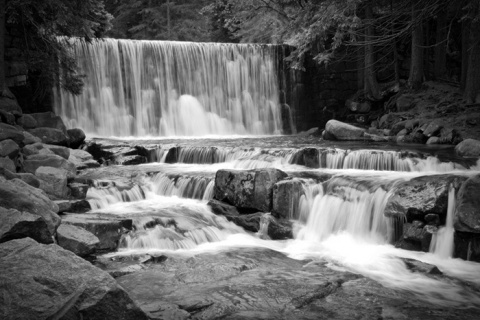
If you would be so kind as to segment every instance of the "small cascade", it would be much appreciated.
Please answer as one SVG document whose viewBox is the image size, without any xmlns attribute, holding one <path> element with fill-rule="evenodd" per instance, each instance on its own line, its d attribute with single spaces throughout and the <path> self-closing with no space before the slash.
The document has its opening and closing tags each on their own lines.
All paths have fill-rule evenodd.
<svg viewBox="0 0 480 320">
<path fill-rule="evenodd" d="M 79 64 L 79 74 L 85 74 L 85 88 L 80 96 L 75 96 L 60 89 L 54 90 L 55 110 L 64 120 L 69 127 L 80 127 L 88 133 L 103 136 L 193 136 L 216 135 L 253 135 L 280 134 L 283 130 L 277 75 L 278 47 L 274 45 L 203 43 L 164 41 L 143 41 L 110 39 L 94 40 L 89 43 L 79 39 L 63 39 L 71 44 L 72 52 Z"/>
<path fill-rule="evenodd" d="M 210 200 L 213 196 L 213 186 L 214 182 L 212 178 L 183 176 L 173 177 L 173 178 L 163 173 L 159 173 L 151 178 L 151 188 L 154 193 L 158 195 L 169 196 L 176 196 L 184 198 L 197 199 Z"/>
<path fill-rule="evenodd" d="M 86 198 L 89 202 L 92 209 L 94 210 L 101 209 L 113 204 L 121 202 L 129 202 L 138 201 L 146 199 L 146 191 L 140 186 L 136 185 L 130 189 L 121 190 L 113 186 L 105 188 L 96 187 L 90 188 L 88 190 Z"/>
<path fill-rule="evenodd" d="M 335 178 L 322 188 L 311 189 L 318 194 L 314 197 L 313 204 L 311 201 L 312 196 L 306 197 L 305 198 L 302 210 L 308 209 L 311 202 L 311 208 L 308 215 L 303 211 L 301 217 L 307 218 L 306 226 L 298 232 L 297 239 L 320 242 L 332 235 L 337 233 L 344 232 L 360 238 L 363 240 L 370 240 L 376 243 L 387 243 L 389 238 L 388 231 L 388 221 L 383 214 L 389 196 L 388 192 L 378 186 L 375 190 L 371 190 L 360 183 L 347 185 L 341 179 Z M 310 197 L 310 203 L 306 200 Z"/>
<path fill-rule="evenodd" d="M 122 208 L 136 214 L 133 219 L 134 225 L 133 231 L 123 237 L 119 246 L 119 250 L 147 250 L 151 249 L 160 250 L 182 250 L 192 249 L 201 244 L 205 243 L 222 241 L 229 235 L 237 233 L 245 233 L 241 228 L 228 221 L 223 217 L 216 216 L 207 208 L 206 204 L 202 204 L 197 202 L 190 203 L 188 207 L 183 206 L 182 202 L 167 200 L 160 204 L 161 199 L 156 199 L 149 203 L 150 212 L 146 215 L 141 208 Z M 120 209 L 116 212 L 121 213 Z"/>
<path fill-rule="evenodd" d="M 454 249 L 454 229 L 453 225 L 455 212 L 456 200 L 455 189 L 451 184 L 449 188 L 448 201 L 447 214 L 446 221 L 446 225 L 438 230 L 436 234 L 433 235 L 429 251 L 441 258 L 448 258 L 452 257 Z"/>
</svg>

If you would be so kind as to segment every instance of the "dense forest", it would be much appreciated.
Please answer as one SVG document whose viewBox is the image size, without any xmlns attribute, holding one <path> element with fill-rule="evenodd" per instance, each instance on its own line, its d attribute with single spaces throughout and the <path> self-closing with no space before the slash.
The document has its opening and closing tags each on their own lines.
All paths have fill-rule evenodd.
<svg viewBox="0 0 480 320">
<path fill-rule="evenodd" d="M 176 0 L 90 0 L 86 1 L 38 0 L 0 0 L 0 91 L 4 97 L 9 95 L 5 81 L 4 50 L 5 30 L 13 28 L 21 34 L 23 53 L 28 64 L 29 78 L 41 83 L 45 88 L 49 87 L 58 76 L 59 71 L 63 73 L 63 87 L 76 94 L 81 91 L 81 76 L 76 73 L 74 60 L 69 55 L 65 44 L 58 36 L 78 36 L 89 40 L 96 37 L 110 37 L 136 39 L 231 42 L 252 42 L 285 44 L 295 48 L 287 59 L 293 68 L 301 69 L 305 67 L 305 59 L 312 59 L 319 64 L 328 64 L 347 57 L 356 60 L 362 79 L 365 95 L 373 99 L 380 99 L 385 83 L 403 83 L 408 87 L 416 89 L 426 80 L 436 79 L 458 84 L 463 90 L 465 99 L 469 104 L 480 100 L 480 10 L 480 0 L 449 1 L 445 0 L 322 0 Z M 402 73 L 402 67 L 410 70 L 408 74 Z"/>
</svg>

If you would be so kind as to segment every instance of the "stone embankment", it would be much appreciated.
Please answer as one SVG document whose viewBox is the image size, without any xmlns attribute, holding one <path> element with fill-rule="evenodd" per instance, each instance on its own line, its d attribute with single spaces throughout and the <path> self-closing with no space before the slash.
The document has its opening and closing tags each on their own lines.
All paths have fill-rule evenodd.
<svg viewBox="0 0 480 320">
<path fill-rule="evenodd" d="M 92 182 L 76 178 L 78 170 L 100 166 L 88 152 L 78 149 L 85 139 L 85 134 L 79 129 L 67 130 L 61 118 L 52 113 L 23 114 L 19 108 L 0 109 L 0 267 L 3 271 L 0 276 L 0 315 L 5 319 L 58 319 L 63 318 L 80 319 L 148 319 L 146 315 L 108 273 L 96 267 L 82 258 L 98 252 L 116 249 L 120 237 L 132 227 L 132 222 L 82 214 L 90 210 L 90 204 L 85 200 L 87 191 Z"/>
</svg>

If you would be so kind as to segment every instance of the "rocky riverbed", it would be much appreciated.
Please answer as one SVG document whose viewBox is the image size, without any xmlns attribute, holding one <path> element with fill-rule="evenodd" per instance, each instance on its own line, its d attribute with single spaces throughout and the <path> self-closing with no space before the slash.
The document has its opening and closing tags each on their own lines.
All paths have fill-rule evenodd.
<svg viewBox="0 0 480 320">
<path fill-rule="evenodd" d="M 456 199 L 454 222 L 453 255 L 464 260 L 480 261 L 477 158 L 457 147 L 457 152 L 450 146 L 436 148 L 417 146 L 407 148 L 385 142 L 368 142 L 367 148 L 334 142 L 324 142 L 312 136 L 217 141 L 210 139 L 191 142 L 179 140 L 123 141 L 99 140 L 84 141 L 85 137 L 79 129 L 67 130 L 60 118 L 51 113 L 26 115 L 17 112 L 2 112 L 0 128 L 0 268 L 5 271 L 0 276 L 0 313 L 4 319 L 82 318 L 89 319 L 279 319 L 335 319 L 370 318 L 455 319 L 474 318 L 480 307 L 478 264 L 457 259 L 438 260 L 429 250 L 434 237 L 447 224 L 451 192 Z"/>
</svg>

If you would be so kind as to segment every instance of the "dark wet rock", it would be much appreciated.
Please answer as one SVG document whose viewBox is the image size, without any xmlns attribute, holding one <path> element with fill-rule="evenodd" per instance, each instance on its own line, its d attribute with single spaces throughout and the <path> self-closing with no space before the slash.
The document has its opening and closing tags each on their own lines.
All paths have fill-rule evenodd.
<svg viewBox="0 0 480 320">
<path fill-rule="evenodd" d="M 93 266 L 88 262 L 72 253 L 56 245 L 41 245 L 30 238 L 6 242 L 0 245 L 0 284 L 0 314 L 8 315 L 6 319 L 131 319 L 149 319 L 108 273 Z"/>
<path fill-rule="evenodd" d="M 454 257 L 455 257 L 470 261 L 480 262 L 480 233 L 471 233 L 467 232 L 455 231 L 454 236 Z"/>
<path fill-rule="evenodd" d="M 47 145 L 49 144 L 43 146 L 45 148 L 51 151 L 55 154 L 67 160 L 69 159 L 70 153 L 70 149 L 66 147 L 53 145 Z"/>
<path fill-rule="evenodd" d="M 35 173 L 38 168 L 43 166 L 44 167 L 50 167 L 67 170 L 68 174 L 68 177 L 74 177 L 76 174 L 76 168 L 74 164 L 63 158 L 57 155 L 53 154 L 35 154 L 37 155 L 32 155 L 28 157 L 24 162 L 24 170 L 29 173 Z"/>
<path fill-rule="evenodd" d="M 300 197 L 304 194 L 303 185 L 300 179 L 293 179 L 291 180 L 287 180 L 281 181 L 275 184 L 273 188 L 273 202 L 272 215 L 277 218 L 290 219 L 298 218 L 298 206 Z"/>
<path fill-rule="evenodd" d="M 287 220 L 281 219 L 277 219 L 272 216 L 268 214 L 265 218 L 268 219 L 268 224 L 267 233 L 271 240 L 284 240 L 293 238 L 293 226 L 292 222 Z"/>
<path fill-rule="evenodd" d="M 414 132 L 413 132 L 404 136 L 403 141 L 404 142 L 409 143 L 424 144 L 428 141 L 428 137 L 423 134 L 422 132 L 418 131 Z"/>
<path fill-rule="evenodd" d="M 58 205 L 59 209 L 59 213 L 66 213 L 64 212 L 73 213 L 83 213 L 88 212 L 92 208 L 87 200 L 55 200 L 57 201 L 53 201 Z"/>
<path fill-rule="evenodd" d="M 49 230 L 46 222 L 41 216 L 32 214 L 27 212 L 23 212 L 13 209 L 7 209 L 0 207 L 0 243 L 15 239 L 19 239 L 29 237 L 41 243 L 49 244 L 53 242 L 53 235 Z"/>
<path fill-rule="evenodd" d="M 23 143 L 25 137 L 22 132 L 15 127 L 7 124 L 1 123 L 0 124 L 0 141 L 10 139 L 12 140 L 19 145 Z"/>
<path fill-rule="evenodd" d="M 454 226 L 456 230 L 464 232 L 480 233 L 480 174 L 475 176 L 471 177 L 462 184 L 457 195 L 457 201 L 454 222 Z"/>
<path fill-rule="evenodd" d="M 97 246 L 100 242 L 98 238 L 90 232 L 82 228 L 72 225 L 65 224 L 61 224 L 57 230 L 57 239 L 58 245 L 67 250 L 71 251 L 77 255 L 83 257 L 95 253 Z"/>
<path fill-rule="evenodd" d="M 25 211 L 42 217 L 47 223 L 50 233 L 54 234 L 61 220 L 57 214 L 58 210 L 58 206 L 48 198 L 46 194 L 41 190 L 33 187 L 23 181 L 18 179 L 6 180 L 0 176 L 0 206 L 9 209 L 15 209 L 19 211 Z"/>
<path fill-rule="evenodd" d="M 53 112 L 46 112 L 42 113 L 33 113 L 29 115 L 37 122 L 37 127 L 53 128 L 61 131 L 65 134 L 67 133 L 67 129 L 60 116 L 55 115 Z"/>
<path fill-rule="evenodd" d="M 71 197 L 75 199 L 85 199 L 89 188 L 89 186 L 88 184 L 78 183 L 71 183 L 67 185 L 70 190 Z"/>
<path fill-rule="evenodd" d="M 10 139 L 5 139 L 7 140 L 0 141 L 0 157 L 8 157 L 12 159 L 16 158 L 18 156 L 20 149 L 17 143 Z"/>
<path fill-rule="evenodd" d="M 28 132 L 37 137 L 41 139 L 43 143 L 48 144 L 63 146 L 67 146 L 68 138 L 65 133 L 61 130 L 47 127 L 39 127 L 34 129 L 30 129 Z"/>
<path fill-rule="evenodd" d="M 470 139 L 466 139 L 459 143 L 455 148 L 456 153 L 461 156 L 468 157 L 480 157 L 480 141 L 478 140 Z"/>
<path fill-rule="evenodd" d="M 458 188 L 462 182 L 466 180 L 465 176 L 445 175 L 432 175 L 414 178 L 408 181 L 403 182 L 398 185 L 386 204 L 385 211 L 385 216 L 390 217 L 408 217 L 411 215 L 415 216 L 418 221 L 424 219 L 418 216 L 424 216 L 429 213 L 434 213 L 439 215 L 444 220 L 447 212 L 448 196 L 449 187 L 451 183 Z"/>
<path fill-rule="evenodd" d="M 50 167 L 40 167 L 36 170 L 35 175 L 40 181 L 40 188 L 48 194 L 58 198 L 66 198 L 68 194 L 67 182 L 68 172 L 67 170 Z"/>
<path fill-rule="evenodd" d="M 463 138 L 461 134 L 455 129 L 453 128 L 445 127 L 441 129 L 440 136 L 440 140 L 441 144 L 449 144 L 456 145 L 462 142 Z"/>
<path fill-rule="evenodd" d="M 5 111 L 1 109 L 0 110 L 0 122 L 2 122 L 10 125 L 14 125 L 16 124 L 15 120 L 15 116 L 10 112 Z"/>
<path fill-rule="evenodd" d="M 115 164 L 122 165 L 136 165 L 141 164 L 148 163 L 148 159 L 146 157 L 139 155 L 133 155 L 123 156 L 124 155 L 115 157 L 115 161 L 114 159 Z"/>
<path fill-rule="evenodd" d="M 443 273 L 434 265 L 412 259 L 405 258 L 403 259 L 402 259 L 405 263 L 408 269 L 414 272 L 416 272 L 433 275 L 442 275 Z"/>
<path fill-rule="evenodd" d="M 247 170 L 243 171 L 235 170 L 221 170 L 217 171 L 215 179 L 214 195 L 214 199 L 227 202 L 239 208 L 245 208 L 256 209 L 265 212 L 270 212 L 272 208 L 273 187 L 275 183 L 286 178 L 287 174 L 280 170 L 269 168 L 270 169 Z"/>
<path fill-rule="evenodd" d="M 224 202 L 213 199 L 206 204 L 211 208 L 212 212 L 216 214 L 216 215 L 231 216 L 236 216 L 240 215 L 240 214 L 236 207 L 228 204 Z"/>
<path fill-rule="evenodd" d="M 36 122 L 35 118 L 28 114 L 24 114 L 16 120 L 16 123 L 20 126 L 26 129 L 32 129 L 37 127 L 38 125 L 37 120 Z"/>
<path fill-rule="evenodd" d="M 421 242 L 423 237 L 423 229 L 424 223 L 420 221 L 416 220 L 411 223 L 405 223 L 404 226 L 404 239 L 407 240 L 414 242 Z"/>
<path fill-rule="evenodd" d="M 116 249 L 120 240 L 123 235 L 132 229 L 132 219 L 124 219 L 112 216 L 107 216 L 103 215 L 101 216 L 90 214 L 69 214 L 62 216 L 62 224 L 68 224 L 83 228 L 98 237 L 100 242 L 97 246 L 97 250 L 108 251 L 112 251 Z"/>
<path fill-rule="evenodd" d="M 181 149 L 179 148 L 181 147 L 174 147 L 170 148 L 165 159 L 165 163 L 174 163 L 178 162 L 178 157 Z"/>
<path fill-rule="evenodd" d="M 409 132 L 414 130 L 416 128 L 420 126 L 420 121 L 417 119 L 409 119 L 411 120 L 406 120 L 405 127 L 405 129 L 409 131 Z"/>
<path fill-rule="evenodd" d="M 292 164 L 302 165 L 311 168 L 318 168 L 320 167 L 319 158 L 319 150 L 316 148 L 304 148 L 300 150 L 299 150 L 293 157 L 291 161 Z"/>
<path fill-rule="evenodd" d="M 236 207 L 230 205 L 218 200 L 213 199 L 208 202 L 208 204 L 214 214 L 223 216 L 229 221 L 230 221 L 250 232 L 258 232 L 260 228 L 260 222 L 261 218 L 264 213 L 240 214 Z"/>
<path fill-rule="evenodd" d="M 403 223 L 403 232 L 401 238 L 396 242 L 395 246 L 406 250 L 417 251 L 421 251 L 428 252 L 429 250 L 432 237 L 437 231 L 437 227 L 430 225 L 426 225 L 421 221 L 416 220 L 411 223 Z"/>
<path fill-rule="evenodd" d="M 16 172 L 16 167 L 14 161 L 7 157 L 0 157 L 0 169 L 4 169 L 9 171 L 12 172 Z"/>
<path fill-rule="evenodd" d="M 82 129 L 77 128 L 73 128 L 75 129 L 68 129 L 67 132 L 68 137 L 68 141 L 67 145 L 71 148 L 74 149 L 78 149 L 84 142 L 86 138 L 85 134 Z"/>
<path fill-rule="evenodd" d="M 433 239 L 433 235 L 435 235 L 438 231 L 438 227 L 434 225 L 425 225 L 423 229 L 423 235 L 421 243 L 422 247 L 422 251 L 427 252 L 429 251 L 432 239 Z"/>
<path fill-rule="evenodd" d="M 426 214 L 424 218 L 426 222 L 430 225 L 438 226 L 440 223 L 440 218 L 438 214 Z"/>
<path fill-rule="evenodd" d="M 365 130 L 346 123 L 341 122 L 336 120 L 329 120 L 326 125 L 325 130 L 328 135 L 333 137 L 337 140 L 349 141 L 356 140 L 364 140 Z"/>
</svg>

